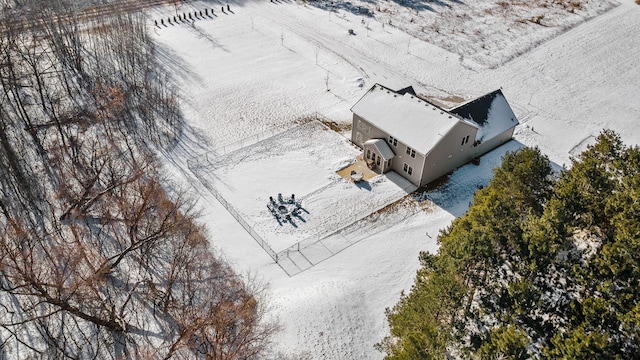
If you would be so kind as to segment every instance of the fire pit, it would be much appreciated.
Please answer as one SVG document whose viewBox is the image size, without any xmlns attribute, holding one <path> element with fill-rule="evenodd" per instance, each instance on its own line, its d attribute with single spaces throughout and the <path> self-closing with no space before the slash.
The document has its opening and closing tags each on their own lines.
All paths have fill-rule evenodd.
<svg viewBox="0 0 640 360">
<path fill-rule="evenodd" d="M 267 207 L 273 216 L 277 219 L 279 223 L 282 221 L 286 222 L 287 221 L 292 222 L 292 217 L 298 216 L 300 212 L 301 206 L 300 202 L 296 201 L 294 193 L 288 198 L 283 198 L 282 194 L 278 193 L 277 200 L 270 196 Z"/>
</svg>

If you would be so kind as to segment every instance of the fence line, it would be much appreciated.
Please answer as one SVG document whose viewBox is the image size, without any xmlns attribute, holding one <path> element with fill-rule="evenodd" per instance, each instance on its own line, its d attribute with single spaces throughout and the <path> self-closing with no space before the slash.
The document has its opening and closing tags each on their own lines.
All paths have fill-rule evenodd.
<svg viewBox="0 0 640 360">
<path fill-rule="evenodd" d="M 265 131 L 215 149 L 204 153 L 198 156 L 193 160 L 187 159 L 187 166 L 218 201 L 265 251 L 277 264 L 280 259 L 280 254 L 275 252 L 269 245 L 249 224 L 240 214 L 215 188 L 210 182 L 201 175 L 200 168 L 203 162 L 215 169 L 215 164 L 214 159 L 226 155 L 231 152 L 236 151 L 287 131 L 291 131 L 291 127 L 287 128 L 278 128 Z M 316 111 L 314 119 L 311 114 L 298 119 L 309 119 L 318 121 L 318 115 Z M 294 128 L 300 127 L 306 125 L 309 121 L 296 125 Z M 218 179 L 212 171 L 208 175 L 216 179 Z"/>
<path fill-rule="evenodd" d="M 292 119 L 292 122 L 298 122 L 294 127 L 278 127 L 273 129 L 269 129 L 249 136 L 236 141 L 232 142 L 195 156 L 195 163 L 200 163 L 205 162 L 215 167 L 215 159 L 246 147 L 250 146 L 279 134 L 292 131 L 292 130 L 306 125 L 311 122 L 315 121 L 319 123 L 323 126 L 329 129 L 321 120 L 323 117 L 316 112 Z"/>
<path fill-rule="evenodd" d="M 202 178 L 198 171 L 194 171 L 194 173 L 203 184 L 218 201 L 229 213 L 254 239 L 276 263 L 279 261 L 279 256 L 269 245 L 249 224 L 231 204 L 227 201 L 224 198 L 206 179 Z M 217 179 L 213 173 L 209 175 Z"/>
<path fill-rule="evenodd" d="M 264 240 L 242 216 L 236 208 L 226 200 L 222 194 L 216 190 L 214 185 L 202 175 L 202 165 L 206 163 L 208 170 L 215 170 L 218 158 L 276 135 L 307 125 L 311 122 L 316 122 L 329 129 L 320 119 L 317 113 L 306 117 L 309 121 L 287 128 L 271 129 L 223 146 L 197 156 L 193 160 L 187 159 L 187 166 L 216 199 L 244 229 L 265 251 L 275 262 L 279 264 L 290 277 L 304 270 L 290 257 L 291 253 L 296 253 L 303 257 L 312 267 L 320 261 L 314 262 L 304 255 L 303 251 L 313 245 L 336 234 L 342 237 L 348 245 L 340 249 L 340 251 L 368 236 L 368 232 L 364 229 L 365 235 L 351 241 L 347 237 L 358 230 L 342 234 L 345 229 L 395 203 L 397 200 L 386 200 L 375 203 L 366 211 L 362 211 L 352 216 L 347 217 L 331 229 L 325 231 L 321 230 L 281 251 L 275 252 L 270 246 L 268 242 Z M 293 265 L 300 270 L 296 272 L 290 272 L 280 263 L 284 260 L 291 261 Z M 409 185 L 401 189 L 409 194 L 415 186 Z M 212 171 L 207 171 L 207 177 L 220 180 Z M 385 223 L 385 229 L 418 211 L 415 210 L 408 215 L 390 225 Z M 328 251 L 335 255 L 330 249 L 325 247 Z"/>
<path fill-rule="evenodd" d="M 288 256 L 290 252 L 295 251 L 301 252 L 305 248 L 342 231 L 356 223 L 368 217 L 377 213 L 386 207 L 393 204 L 398 200 L 391 201 L 387 200 L 385 201 L 381 201 L 371 206 L 368 211 L 362 211 L 354 215 L 349 217 L 338 225 L 333 229 L 323 232 L 319 232 L 304 239 L 277 253 L 280 258 Z M 410 185 L 403 188 L 402 190 L 408 193 L 416 186 Z"/>
</svg>

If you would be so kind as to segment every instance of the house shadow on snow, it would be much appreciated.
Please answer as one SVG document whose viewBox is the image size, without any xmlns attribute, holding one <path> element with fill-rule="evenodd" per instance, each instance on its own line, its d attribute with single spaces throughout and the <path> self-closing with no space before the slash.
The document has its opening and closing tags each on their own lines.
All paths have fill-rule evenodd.
<svg viewBox="0 0 640 360">
<path fill-rule="evenodd" d="M 482 156 L 478 165 L 470 163 L 466 164 L 426 186 L 415 191 L 414 198 L 420 202 L 429 200 L 439 207 L 448 212 L 456 217 L 461 217 L 468 210 L 472 203 L 475 192 L 487 186 L 494 175 L 493 170 L 501 165 L 503 157 L 509 152 L 513 152 L 527 146 L 516 140 L 512 140 L 495 149 Z M 555 172 L 560 172 L 563 167 L 553 162 L 549 162 Z"/>
</svg>

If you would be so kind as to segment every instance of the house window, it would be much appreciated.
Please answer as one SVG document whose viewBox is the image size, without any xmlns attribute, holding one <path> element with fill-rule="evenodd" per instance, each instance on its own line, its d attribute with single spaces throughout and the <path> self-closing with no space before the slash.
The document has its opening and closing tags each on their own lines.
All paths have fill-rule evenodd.
<svg viewBox="0 0 640 360">
<path fill-rule="evenodd" d="M 389 136 L 389 144 L 395 146 L 393 147 L 397 147 L 397 139 L 392 136 Z"/>
<path fill-rule="evenodd" d="M 469 139 L 469 135 L 467 135 L 465 141 L 465 143 L 468 143 Z"/>
<path fill-rule="evenodd" d="M 407 173 L 409 174 L 407 175 L 412 175 L 412 171 L 413 171 L 412 167 L 410 166 L 406 163 L 404 163 L 403 167 L 403 171 Z"/>
<path fill-rule="evenodd" d="M 370 159 L 371 154 L 370 149 L 367 149 L 366 156 L 367 159 Z"/>
<path fill-rule="evenodd" d="M 415 158 L 416 154 L 416 151 L 415 150 L 408 147 L 407 146 L 406 154 L 411 156 L 411 157 Z"/>
<path fill-rule="evenodd" d="M 357 129 L 363 133 L 368 134 L 366 135 L 371 135 L 372 131 L 372 130 L 371 126 L 367 125 L 366 123 L 361 120 L 359 120 L 357 124 Z"/>
<path fill-rule="evenodd" d="M 380 161 L 381 157 L 379 156 L 377 156 L 376 161 L 376 165 L 379 166 L 380 166 Z"/>
<path fill-rule="evenodd" d="M 461 146 L 465 144 L 465 138 L 463 137 L 462 139 Z"/>
<path fill-rule="evenodd" d="M 461 146 L 466 144 L 467 142 L 468 144 L 469 139 L 469 135 L 466 135 L 468 136 L 462 138 Z"/>
</svg>

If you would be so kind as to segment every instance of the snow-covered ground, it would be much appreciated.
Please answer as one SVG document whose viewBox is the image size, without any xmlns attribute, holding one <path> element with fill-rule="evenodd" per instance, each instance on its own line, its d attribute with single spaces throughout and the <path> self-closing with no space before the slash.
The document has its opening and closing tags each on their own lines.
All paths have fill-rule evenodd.
<svg viewBox="0 0 640 360">
<path fill-rule="evenodd" d="M 256 143 L 221 156 L 208 156 L 205 162 L 201 156 L 198 166 L 190 166 L 192 170 L 209 188 L 213 187 L 258 234 L 276 252 L 280 252 L 300 242 L 309 243 L 308 238 L 317 240 L 362 218 L 400 199 L 417 188 L 404 178 L 381 176 L 356 184 L 340 176 L 336 172 L 352 162 L 360 152 L 346 138 L 330 129 L 317 120 L 295 126 Z M 296 207 L 288 202 L 301 204 L 298 214 L 287 219 L 283 216 L 275 217 L 273 213 L 278 214 L 278 205 L 290 211 Z M 273 207 L 273 211 L 268 210 L 267 204 Z"/>
<path fill-rule="evenodd" d="M 160 57 L 175 79 L 187 124 L 182 143 L 168 152 L 167 170 L 175 180 L 193 188 L 203 212 L 202 221 L 207 224 L 214 249 L 230 261 L 239 272 L 252 272 L 271 285 L 271 315 L 280 319 L 285 328 L 277 338 L 273 352 L 316 359 L 373 359 L 383 357 L 373 347 L 388 331 L 383 309 L 395 305 L 401 292 L 409 289 L 417 269 L 419 251 L 437 251 L 437 233 L 465 211 L 476 188 L 487 184 L 503 153 L 521 146 L 538 146 L 558 166 L 569 163 L 603 128 L 615 129 L 627 144 L 640 144 L 640 134 L 634 127 L 640 116 L 640 71 L 636 60 L 640 58 L 640 7 L 631 0 L 622 0 L 618 7 L 611 1 L 584 1 L 574 12 L 550 8 L 543 11 L 520 5 L 504 15 L 499 1 L 431 2 L 373 1 L 334 2 L 334 8 L 321 8 L 326 2 L 273 1 L 230 2 L 230 11 L 221 12 L 220 2 L 204 1 L 150 11 L 150 20 L 213 7 L 216 16 L 197 18 L 194 23 L 154 27 Z M 418 196 L 422 210 L 408 216 L 399 211 L 380 212 L 378 219 L 392 225 L 376 228 L 376 221 L 363 221 L 359 240 L 290 278 L 211 194 L 195 174 L 187 166 L 187 160 L 198 165 L 203 157 L 220 161 L 210 180 L 222 194 L 268 237 L 278 234 L 265 226 L 279 226 L 266 216 L 268 196 L 291 193 L 301 196 L 328 187 L 323 201 L 319 196 L 306 216 L 348 216 L 332 202 L 340 187 L 353 193 L 355 186 L 334 177 L 337 167 L 355 156 L 355 149 L 340 143 L 338 134 L 306 134 L 282 144 L 276 134 L 244 149 L 220 152 L 220 148 L 266 132 L 272 133 L 295 129 L 301 118 L 318 115 L 342 125 L 350 124 L 350 107 L 376 82 L 396 89 L 411 85 L 420 93 L 446 104 L 473 98 L 500 87 L 520 120 L 515 140 L 483 157 L 480 166 L 466 165 L 454 173 L 439 189 Z M 385 197 L 371 190 L 372 202 Z"/>
</svg>

